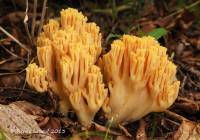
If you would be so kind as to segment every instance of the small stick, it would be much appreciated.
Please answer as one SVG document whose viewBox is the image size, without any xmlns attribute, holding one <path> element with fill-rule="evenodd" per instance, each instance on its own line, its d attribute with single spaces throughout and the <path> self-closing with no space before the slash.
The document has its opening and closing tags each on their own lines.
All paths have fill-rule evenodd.
<svg viewBox="0 0 200 140">
<path fill-rule="evenodd" d="M 166 122 L 167 120 L 168 122 L 173 124 L 177 126 L 180 126 L 180 124 L 174 121 L 167 118 L 165 118 Z"/>
<path fill-rule="evenodd" d="M 109 129 L 109 130 L 104 126 L 101 125 L 97 123 L 93 122 L 94 125 L 95 123 L 95 127 L 98 131 L 105 132 L 106 132 L 113 135 L 117 135 L 117 136 L 122 134 L 120 133 L 119 133 Z"/>
<path fill-rule="evenodd" d="M 6 31 L 6 30 L 1 27 L 3 26 L 0 26 L 0 30 L 5 34 L 12 39 L 21 47 L 28 52 L 29 52 L 31 51 L 27 48 L 25 48 L 27 47 L 23 44 L 12 35 Z"/>
<path fill-rule="evenodd" d="M 28 20 L 28 0 L 26 0 L 26 8 L 24 20 L 25 29 L 31 44 L 32 46 L 33 44 L 33 42 L 29 31 L 27 22 Z"/>
<path fill-rule="evenodd" d="M 0 45 L 6 52 L 13 56 L 17 58 L 21 58 L 21 57 L 15 54 L 2 45 Z"/>
<path fill-rule="evenodd" d="M 118 125 L 121 130 L 123 131 L 126 136 L 131 137 L 132 137 L 132 136 L 124 126 L 119 124 L 120 125 Z"/>
<path fill-rule="evenodd" d="M 30 55 L 29 57 L 29 52 L 27 55 L 27 65 L 28 65 L 30 60 L 29 59 Z M 27 83 L 27 81 L 25 80 L 22 88 L 25 89 L 25 87 Z M 20 97 L 22 95 L 23 91 L 22 90 L 19 96 Z"/>
<path fill-rule="evenodd" d="M 37 8 L 37 0 L 34 0 L 34 8 L 32 22 L 32 28 L 31 33 L 32 37 L 34 37 L 35 29 L 36 20 Z"/>
<path fill-rule="evenodd" d="M 46 13 L 46 8 L 47 0 L 44 0 L 43 4 L 42 13 L 41 17 L 40 24 L 38 32 L 38 36 L 39 35 L 42 29 L 44 20 L 44 17 Z"/>
<path fill-rule="evenodd" d="M 190 5 L 186 6 L 186 7 L 176 11 L 175 12 L 170 14 L 171 15 L 169 15 L 164 18 L 176 15 L 183 12 L 186 8 L 186 10 L 193 8 L 192 7 L 198 6 L 196 5 L 200 4 L 200 0 L 199 0 L 195 2 Z"/>
<path fill-rule="evenodd" d="M 182 121 L 187 120 L 187 119 L 178 114 L 175 113 L 168 110 L 165 110 L 164 113 L 182 122 Z"/>
<path fill-rule="evenodd" d="M 32 42 L 31 36 L 29 31 L 27 22 L 24 22 L 26 32 L 30 41 L 31 45 L 33 45 L 33 40 Z"/>
</svg>

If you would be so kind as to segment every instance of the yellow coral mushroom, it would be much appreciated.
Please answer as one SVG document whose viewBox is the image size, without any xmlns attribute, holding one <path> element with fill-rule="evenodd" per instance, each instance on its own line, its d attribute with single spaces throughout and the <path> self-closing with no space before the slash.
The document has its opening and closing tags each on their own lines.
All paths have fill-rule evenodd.
<svg viewBox="0 0 200 140">
<path fill-rule="evenodd" d="M 70 8 L 66 9 L 64 11 L 64 8 L 61 12 L 61 24 L 62 28 L 67 30 L 68 28 L 72 27 L 73 29 L 78 31 L 81 32 L 81 30 L 84 30 L 87 20 L 87 17 L 86 17 L 80 12 L 76 9 Z"/>
<path fill-rule="evenodd" d="M 64 94 L 69 94 L 71 104 L 77 115 L 81 123 L 85 125 L 89 125 L 92 121 L 95 115 L 101 107 L 107 95 L 107 91 L 104 87 L 104 84 L 102 79 L 103 77 L 101 74 L 100 68 L 92 64 L 93 60 L 91 56 L 84 53 L 85 51 L 79 48 L 75 48 L 77 49 L 70 49 L 70 55 L 62 58 L 59 64 L 59 69 L 61 69 L 61 83 L 63 88 L 64 89 L 62 90 L 67 92 Z"/>
<path fill-rule="evenodd" d="M 91 124 L 92 120 L 93 120 L 95 115 L 101 107 L 107 96 L 107 91 L 108 90 L 104 89 L 104 86 L 101 73 L 100 70 L 100 68 L 94 65 L 91 67 L 90 67 L 85 84 L 85 87 L 80 89 L 75 92 L 70 94 L 70 100 L 74 109 L 78 115 L 78 117 L 82 124 L 87 125 Z"/>
<path fill-rule="evenodd" d="M 71 30 L 71 28 L 75 30 L 78 34 L 78 35 L 74 37 L 78 37 L 79 39 L 83 39 L 85 38 L 89 43 L 90 48 L 91 46 L 91 44 L 96 51 L 96 56 L 99 56 L 101 52 L 101 35 L 99 32 L 100 29 L 99 28 L 95 23 L 87 23 L 87 17 L 83 16 L 83 14 L 77 10 L 75 9 L 69 8 L 65 10 L 62 10 L 61 13 L 61 25 L 62 29 L 67 30 L 65 31 Z"/>
<path fill-rule="evenodd" d="M 153 37 L 144 37 L 140 38 L 135 36 L 125 35 L 120 39 L 113 42 L 111 46 L 111 50 L 98 61 L 103 73 L 102 75 L 99 67 L 95 65 L 101 52 L 101 35 L 99 31 L 99 27 L 94 23 L 88 23 L 86 17 L 75 9 L 70 8 L 61 11 L 61 17 L 60 22 L 55 20 L 51 20 L 43 27 L 43 31 L 37 39 L 37 54 L 39 62 L 39 67 L 34 63 L 29 65 L 26 70 L 27 73 L 26 80 L 30 86 L 40 92 L 44 92 L 49 89 L 59 96 L 61 100 L 60 107 L 61 111 L 66 112 L 70 109 L 74 109 L 81 123 L 86 126 L 90 125 L 95 115 L 102 106 L 106 114 L 109 119 L 113 118 L 113 123 L 115 124 L 128 122 L 137 120 L 149 113 L 162 111 L 172 105 L 176 98 L 178 93 L 180 82 L 176 80 L 176 67 L 173 63 L 169 61 L 166 52 L 166 48 L 162 47 Z M 109 96 L 103 82 L 103 76 L 109 88 Z"/>
<path fill-rule="evenodd" d="M 109 88 L 110 96 L 105 103 L 104 108 L 106 114 L 109 119 L 113 118 L 113 124 L 124 123 L 137 120 L 141 118 L 147 114 L 151 112 L 157 112 L 162 111 L 172 105 L 176 98 L 178 94 L 179 86 L 180 82 L 176 80 L 175 73 L 176 75 L 176 67 L 173 63 L 168 60 L 166 53 L 166 48 L 160 46 L 158 42 L 151 37 L 143 37 L 141 38 L 133 36 L 128 35 L 124 35 L 120 40 L 116 40 L 112 43 L 110 52 L 109 52 L 103 56 L 101 64 L 105 78 Z"/>
<path fill-rule="evenodd" d="M 26 68 L 27 75 L 26 78 L 29 85 L 30 86 L 34 88 L 38 91 L 40 92 L 44 92 L 47 91 L 48 85 L 48 81 L 46 80 L 47 72 L 44 68 L 42 68 L 38 67 L 35 63 L 31 64 Z"/>
<path fill-rule="evenodd" d="M 61 59 L 59 67 L 62 71 L 60 72 L 62 76 L 61 77 L 62 85 L 65 91 L 66 91 L 69 93 L 74 92 L 79 88 L 84 88 L 90 67 L 93 66 L 92 61 L 93 60 L 91 56 L 84 53 L 84 50 L 83 50 L 76 48 L 77 49 L 72 48 L 71 50 L 70 48 L 70 56 L 64 57 Z"/>
<path fill-rule="evenodd" d="M 61 18 L 60 23 L 55 20 L 50 20 L 43 28 L 44 32 L 41 33 L 37 39 L 37 54 L 39 62 L 39 67 L 35 64 L 30 64 L 27 69 L 27 74 L 26 79 L 30 87 L 34 88 L 40 92 L 46 91 L 48 87 L 51 90 L 55 93 L 61 98 L 60 106 L 61 112 L 66 112 L 70 109 L 74 109 L 78 117 L 83 125 L 90 125 L 94 117 L 97 112 L 101 107 L 107 95 L 107 91 L 104 86 L 101 73 L 99 68 L 95 64 L 101 52 L 101 35 L 99 31 L 99 27 L 94 23 L 88 23 L 86 17 L 79 11 L 75 9 L 69 8 L 61 11 Z M 37 75 L 39 71 L 45 71 L 41 74 Z"/>
</svg>

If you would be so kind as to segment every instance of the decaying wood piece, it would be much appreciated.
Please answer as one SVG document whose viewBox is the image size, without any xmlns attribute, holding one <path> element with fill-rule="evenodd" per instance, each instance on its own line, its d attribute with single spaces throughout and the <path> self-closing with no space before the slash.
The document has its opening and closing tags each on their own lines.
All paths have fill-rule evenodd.
<svg viewBox="0 0 200 140">
<path fill-rule="evenodd" d="M 20 108 L 13 104 L 9 104 L 11 105 L 0 105 L 0 129 L 6 137 L 6 139 L 11 140 L 20 140 L 24 139 L 31 140 L 54 140 L 49 135 L 40 129 L 38 125 L 34 119 L 34 116 L 28 115 L 20 109 Z"/>
</svg>

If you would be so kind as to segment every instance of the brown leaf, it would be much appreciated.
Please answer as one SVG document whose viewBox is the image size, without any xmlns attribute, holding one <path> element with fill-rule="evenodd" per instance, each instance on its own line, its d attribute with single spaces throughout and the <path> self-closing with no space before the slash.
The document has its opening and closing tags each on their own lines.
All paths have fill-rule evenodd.
<svg viewBox="0 0 200 140">
<path fill-rule="evenodd" d="M 22 76 L 18 75 L 6 75 L 8 76 L 4 76 L 0 77 L 0 86 L 3 87 L 15 87 L 19 86 L 22 80 Z"/>
<path fill-rule="evenodd" d="M 174 27 L 176 23 L 177 20 L 176 17 L 172 16 L 165 16 L 167 17 L 160 18 L 155 21 L 156 24 L 162 27 Z"/>
<path fill-rule="evenodd" d="M 184 111 L 190 114 L 194 114 L 200 111 L 200 105 L 199 101 L 196 101 L 192 99 L 188 99 L 187 97 L 178 97 L 176 102 L 175 103 L 175 107 Z"/>
<path fill-rule="evenodd" d="M 151 21 L 147 21 L 145 22 L 140 24 L 141 28 L 143 32 L 147 33 L 151 31 L 156 28 L 155 22 L 150 20 Z"/>
<path fill-rule="evenodd" d="M 38 106 L 35 105 L 29 102 L 25 101 L 17 101 L 11 104 L 14 104 L 20 108 L 20 109 L 28 114 L 36 116 L 43 116 L 47 111 Z"/>
<path fill-rule="evenodd" d="M 25 63 L 23 60 L 19 59 L 18 60 L 10 61 L 5 63 L 1 65 L 0 66 L 0 70 L 12 71 L 13 73 L 13 71 L 22 70 L 23 67 L 24 69 Z"/>
<path fill-rule="evenodd" d="M 20 108 L 13 104 L 9 104 L 11 105 L 0 105 L 0 127 L 2 131 L 8 140 L 9 139 L 20 140 L 25 138 L 29 140 L 35 140 L 33 139 L 42 140 L 54 140 L 49 136 L 45 133 L 45 132 L 41 130 L 36 122 L 31 115 L 28 115 L 20 109 Z"/>
<path fill-rule="evenodd" d="M 188 120 L 183 120 L 182 124 L 181 125 L 174 135 L 173 138 L 175 140 L 199 140 L 200 138 L 200 124 L 192 122 Z"/>
<path fill-rule="evenodd" d="M 17 11 L 10 13 L 0 18 L 0 23 L 2 23 L 7 20 L 10 22 L 15 23 L 22 21 L 24 19 L 25 13 L 20 11 Z"/>
<path fill-rule="evenodd" d="M 42 129 L 46 132 L 50 134 L 51 136 L 55 138 L 59 136 L 60 134 L 65 133 L 64 130 L 61 129 L 61 125 L 59 120 L 57 118 L 53 117 L 49 118 L 50 117 L 47 117 L 44 119 L 45 123 L 43 125 Z"/>
<path fill-rule="evenodd" d="M 191 38 L 189 39 L 190 43 L 191 43 L 195 46 L 198 47 L 196 48 L 200 50 L 200 37 L 197 38 Z"/>
<path fill-rule="evenodd" d="M 193 14 L 186 10 L 185 10 L 182 15 L 180 19 L 180 27 L 185 30 L 189 28 L 189 26 L 190 28 L 192 24 L 194 20 L 194 18 L 195 18 Z"/>
</svg>

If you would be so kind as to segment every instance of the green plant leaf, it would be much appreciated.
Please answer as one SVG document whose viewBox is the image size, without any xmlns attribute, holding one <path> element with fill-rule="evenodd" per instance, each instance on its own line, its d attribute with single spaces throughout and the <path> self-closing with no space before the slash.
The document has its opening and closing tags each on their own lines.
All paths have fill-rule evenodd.
<svg viewBox="0 0 200 140">
<path fill-rule="evenodd" d="M 148 35 L 153 37 L 157 40 L 163 36 L 167 34 L 167 30 L 163 28 L 157 28 L 148 33 Z"/>
<path fill-rule="evenodd" d="M 121 37 L 121 35 L 117 34 L 110 33 L 106 38 L 105 42 L 108 43 L 113 39 L 117 39 Z"/>
<path fill-rule="evenodd" d="M 112 119 L 107 122 L 109 123 L 108 126 L 104 139 L 104 140 L 108 140 L 108 135 L 109 137 L 108 133 L 113 122 L 113 118 L 110 118 Z"/>
<path fill-rule="evenodd" d="M 0 140 L 6 140 L 6 138 L 2 131 L 0 129 Z"/>
</svg>

